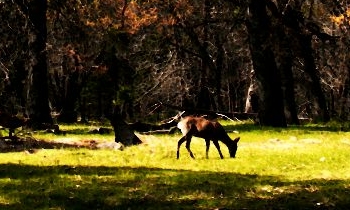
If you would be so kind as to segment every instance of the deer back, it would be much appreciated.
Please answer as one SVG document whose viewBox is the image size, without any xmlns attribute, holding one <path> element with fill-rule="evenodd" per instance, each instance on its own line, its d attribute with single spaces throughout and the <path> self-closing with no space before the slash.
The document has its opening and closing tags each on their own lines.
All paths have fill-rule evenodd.
<svg viewBox="0 0 350 210">
<path fill-rule="evenodd" d="M 214 139 L 219 140 L 224 139 L 228 137 L 227 134 L 221 124 L 215 121 L 210 121 L 202 117 L 195 117 L 189 116 L 184 118 L 178 123 L 178 127 L 181 131 L 184 136 L 188 134 L 198 137 L 206 139 Z"/>
</svg>

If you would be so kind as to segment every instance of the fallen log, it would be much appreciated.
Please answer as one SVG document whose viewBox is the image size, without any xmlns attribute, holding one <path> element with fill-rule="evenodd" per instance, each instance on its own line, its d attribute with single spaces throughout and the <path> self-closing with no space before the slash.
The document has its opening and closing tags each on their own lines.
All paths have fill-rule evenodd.
<svg viewBox="0 0 350 210">
<path fill-rule="evenodd" d="M 177 127 L 172 127 L 171 129 L 165 130 L 153 130 L 145 132 L 140 132 L 140 134 L 147 135 L 162 134 L 174 134 L 176 131 L 177 129 L 178 131 Z"/>
<path fill-rule="evenodd" d="M 165 132 L 168 131 L 172 130 L 170 129 L 177 126 L 177 122 L 175 120 L 173 121 L 160 124 L 153 124 L 140 122 L 138 121 L 134 123 L 130 123 L 128 124 L 130 128 L 131 129 L 138 132 L 144 132 L 142 133 L 153 131 L 159 131 L 161 130 Z"/>
<path fill-rule="evenodd" d="M 175 110 L 182 111 L 186 111 L 187 115 L 201 115 L 220 116 L 224 115 L 225 116 L 228 118 L 230 118 L 238 120 L 257 119 L 258 115 L 258 113 L 254 113 L 236 112 L 231 112 L 215 111 L 202 109 L 198 109 L 183 107 L 160 102 L 161 105 Z"/>
</svg>

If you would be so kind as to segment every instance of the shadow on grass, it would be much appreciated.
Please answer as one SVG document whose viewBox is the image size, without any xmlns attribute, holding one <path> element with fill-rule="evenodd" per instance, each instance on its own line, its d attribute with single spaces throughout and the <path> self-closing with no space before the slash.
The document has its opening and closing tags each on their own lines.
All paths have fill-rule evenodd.
<svg viewBox="0 0 350 210">
<path fill-rule="evenodd" d="M 174 170 L 153 168 L 107 167 L 61 166 L 41 166 L 6 164 L 0 164 L 0 209 L 111 209 L 345 209 L 350 205 L 349 190 L 349 180 L 333 180 L 329 181 L 321 179 L 291 182 L 283 180 L 279 177 L 267 176 L 259 176 L 252 174 L 218 173 L 199 171 Z"/>
</svg>

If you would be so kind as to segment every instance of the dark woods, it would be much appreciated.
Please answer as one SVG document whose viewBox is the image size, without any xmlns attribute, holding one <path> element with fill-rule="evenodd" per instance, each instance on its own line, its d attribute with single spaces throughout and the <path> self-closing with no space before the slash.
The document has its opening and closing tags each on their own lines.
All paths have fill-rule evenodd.
<svg viewBox="0 0 350 210">
<path fill-rule="evenodd" d="M 35 0 L 25 1 L 0 2 L 1 18 L 0 29 L 3 35 L 0 39 L 1 48 L 0 55 L 0 92 L 1 110 L 10 115 L 20 115 L 31 119 L 31 125 L 38 128 L 43 124 L 82 122 L 105 119 L 112 108 L 117 114 L 111 125 L 125 126 L 122 122 L 133 122 L 132 126 L 153 126 L 154 122 L 174 116 L 178 110 L 163 106 L 155 110 L 154 105 L 160 101 L 187 109 L 239 114 L 253 113 L 260 125 L 283 127 L 289 124 L 298 124 L 300 119 L 320 120 L 326 122 L 331 119 L 344 120 L 349 119 L 349 57 L 347 49 L 349 45 L 349 21 L 345 19 L 348 8 L 339 1 L 321 1 L 310 4 L 298 1 L 215 1 L 181 2 L 176 5 L 172 2 L 134 2 L 137 6 L 125 1 L 117 1 L 113 4 L 94 5 L 92 1 L 70 2 Z M 342 22 L 337 20 L 343 16 Z"/>
</svg>

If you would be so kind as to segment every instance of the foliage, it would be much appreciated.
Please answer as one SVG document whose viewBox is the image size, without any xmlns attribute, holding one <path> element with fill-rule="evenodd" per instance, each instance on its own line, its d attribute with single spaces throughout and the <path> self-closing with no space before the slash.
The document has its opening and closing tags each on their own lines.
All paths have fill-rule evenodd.
<svg viewBox="0 0 350 210">
<path fill-rule="evenodd" d="M 103 117 L 103 109 L 115 99 L 120 104 L 130 103 L 135 117 L 144 118 L 152 111 L 152 105 L 161 101 L 189 107 L 234 112 L 241 112 L 245 110 L 248 90 L 255 78 L 249 75 L 254 68 L 249 44 L 251 35 L 247 30 L 248 5 L 249 1 L 160 1 L 156 0 L 146 1 L 130 0 L 101 1 L 49 0 L 48 4 L 47 17 L 47 32 L 48 38 L 45 51 L 48 55 L 48 63 L 50 103 L 52 110 L 58 113 L 64 113 L 65 109 L 64 104 L 69 104 L 68 115 L 73 112 L 78 115 L 83 115 L 81 110 L 88 110 L 87 116 Z M 290 57 L 291 76 L 282 75 L 282 89 L 286 89 L 286 84 L 292 77 L 295 83 L 287 95 L 295 95 L 295 108 L 299 117 L 320 118 L 322 109 L 329 111 L 332 117 L 346 120 L 349 115 L 349 96 L 348 35 L 347 6 L 340 1 L 273 1 L 267 0 L 266 11 L 272 27 L 267 34 L 279 72 L 283 73 L 284 64 L 289 62 L 287 53 Z M 32 61 L 27 47 L 31 37 L 27 36 L 31 26 L 31 20 L 19 5 L 22 1 L 0 1 L 0 8 L 3 21 L 0 25 L 0 31 L 4 34 L 0 40 L 1 49 L 0 53 L 1 101 L 8 111 L 14 113 L 23 111 L 28 93 L 28 64 Z M 306 71 L 307 61 L 302 55 L 305 44 L 300 41 L 299 34 L 310 38 L 310 60 L 313 65 L 316 77 L 314 78 Z M 319 83 L 325 103 L 324 108 L 314 90 L 314 83 Z M 106 61 L 108 57 L 115 57 L 117 61 L 111 69 L 101 60 Z M 67 58 L 73 53 L 80 57 L 76 60 Z M 131 95 L 118 98 L 126 92 Z M 288 112 L 288 101 L 284 106 Z M 127 103 L 124 98 L 132 100 Z"/>
<path fill-rule="evenodd" d="M 149 136 L 139 135 L 145 144 L 128 148 L 123 151 L 78 149 L 42 149 L 32 153 L 24 152 L 0 153 L 0 207 L 6 209 L 84 209 L 88 208 L 101 209 L 157 209 L 161 208 L 178 209 L 227 209 L 288 209 L 295 208 L 312 209 L 316 208 L 327 209 L 345 209 L 350 203 L 348 196 L 350 184 L 348 161 L 349 155 L 350 133 L 339 131 L 340 124 L 298 126 L 282 129 L 255 126 L 251 124 L 241 123 L 235 124 L 223 122 L 227 130 L 239 130 L 240 134 L 228 133 L 232 137 L 239 135 L 241 138 L 236 159 L 229 159 L 227 149 L 222 147 L 225 159 L 221 160 L 215 149 L 210 150 L 209 159 L 205 159 L 205 144 L 203 140 L 194 138 L 191 147 L 197 159 L 191 159 L 183 147 L 180 159 L 176 161 L 176 144 L 181 134 Z M 35 136 L 54 142 L 66 140 L 79 141 L 86 139 L 94 139 L 98 141 L 113 141 L 113 135 L 88 135 L 81 133 L 95 126 L 62 126 L 69 136 L 54 136 L 50 134 L 36 134 Z"/>
</svg>

